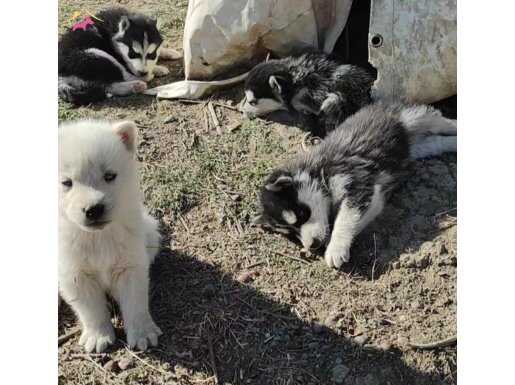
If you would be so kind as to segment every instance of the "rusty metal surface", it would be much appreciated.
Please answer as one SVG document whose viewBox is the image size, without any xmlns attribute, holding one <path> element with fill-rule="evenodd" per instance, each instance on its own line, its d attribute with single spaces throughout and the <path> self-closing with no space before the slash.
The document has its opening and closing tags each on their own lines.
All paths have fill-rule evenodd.
<svg viewBox="0 0 515 385">
<path fill-rule="evenodd" d="M 457 35 L 456 0 L 372 0 L 369 36 L 369 61 L 378 71 L 378 78 L 374 86 L 374 95 L 378 97 L 401 97 L 413 102 L 430 103 L 456 94 L 457 73 L 456 69 L 457 49 Z"/>
</svg>

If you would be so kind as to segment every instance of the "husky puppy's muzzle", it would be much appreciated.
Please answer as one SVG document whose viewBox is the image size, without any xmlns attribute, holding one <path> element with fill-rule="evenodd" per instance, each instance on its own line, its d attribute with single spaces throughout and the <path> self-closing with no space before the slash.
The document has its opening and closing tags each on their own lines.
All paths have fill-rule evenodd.
<svg viewBox="0 0 515 385">
<path fill-rule="evenodd" d="M 270 98 L 254 98 L 252 91 L 246 91 L 243 99 L 238 106 L 238 108 L 243 114 L 247 118 L 251 119 L 277 111 L 283 110 L 284 111 L 288 111 L 288 108 L 282 103 L 274 99 Z"/>
</svg>

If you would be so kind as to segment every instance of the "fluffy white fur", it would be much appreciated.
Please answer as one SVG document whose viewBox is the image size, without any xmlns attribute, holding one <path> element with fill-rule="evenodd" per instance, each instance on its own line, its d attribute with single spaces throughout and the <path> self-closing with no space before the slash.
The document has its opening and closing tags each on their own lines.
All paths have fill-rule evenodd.
<svg viewBox="0 0 515 385">
<path fill-rule="evenodd" d="M 95 350 L 100 353 L 116 340 L 107 305 L 106 294 L 110 295 L 119 303 L 129 346 L 144 350 L 150 345 L 156 345 L 161 332 L 149 315 L 148 294 L 149 266 L 158 250 L 160 240 L 157 221 L 148 215 L 141 202 L 137 166 L 134 156 L 137 130 L 133 122 L 112 123 L 100 121 L 80 121 L 64 124 L 59 127 L 59 251 L 58 266 L 59 288 L 63 298 L 77 314 L 82 326 L 82 334 L 79 342 L 89 352 Z M 100 204 L 104 205 L 105 209 L 101 217 L 93 223 L 85 214 L 88 208 Z"/>
</svg>

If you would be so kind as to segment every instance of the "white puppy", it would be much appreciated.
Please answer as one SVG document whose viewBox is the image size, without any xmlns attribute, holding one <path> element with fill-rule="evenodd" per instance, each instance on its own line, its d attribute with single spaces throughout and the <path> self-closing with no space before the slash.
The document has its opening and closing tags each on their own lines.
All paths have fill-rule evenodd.
<svg viewBox="0 0 515 385">
<path fill-rule="evenodd" d="M 162 333 L 150 317 L 148 301 L 149 266 L 158 250 L 160 240 L 157 221 L 148 215 L 141 202 L 137 168 L 137 164 L 134 158 L 137 131 L 134 122 L 81 121 L 62 124 L 59 128 L 59 253 L 58 265 L 59 287 L 62 297 L 76 312 L 83 328 L 79 343 L 89 352 L 95 350 L 100 353 L 116 340 L 106 301 L 106 293 L 110 294 L 120 305 L 129 346 L 145 350 L 149 343 L 156 346 L 158 338 Z"/>
</svg>

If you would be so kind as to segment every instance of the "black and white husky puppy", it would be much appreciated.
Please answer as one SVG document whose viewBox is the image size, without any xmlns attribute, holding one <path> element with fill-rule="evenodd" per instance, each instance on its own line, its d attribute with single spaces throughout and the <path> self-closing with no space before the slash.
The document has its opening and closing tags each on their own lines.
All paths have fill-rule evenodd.
<svg viewBox="0 0 515 385">
<path fill-rule="evenodd" d="M 298 114 L 311 131 L 322 136 L 332 130 L 349 116 L 371 102 L 370 95 L 370 89 L 375 79 L 368 71 L 358 66 L 343 64 L 332 59 L 324 53 L 312 52 L 276 60 L 270 60 L 258 65 L 251 70 L 246 80 L 245 87 L 245 98 L 242 103 L 241 110 L 246 116 L 251 117 L 262 115 L 279 110 L 288 110 Z"/>
<path fill-rule="evenodd" d="M 61 98 L 75 104 L 86 104 L 102 100 L 111 96 L 119 96 L 142 92 L 146 89 L 146 81 L 150 81 L 155 75 L 160 76 L 168 74 L 168 68 L 156 64 L 161 50 L 161 57 L 166 56 L 161 48 L 162 38 L 156 26 L 156 21 L 144 15 L 130 12 L 122 8 L 111 8 L 100 12 L 93 17 L 71 28 L 60 37 L 58 48 L 58 72 L 59 76 L 58 89 Z"/>
<path fill-rule="evenodd" d="M 321 143 L 272 172 L 266 180 L 260 194 L 261 212 L 254 222 L 275 231 L 298 237 L 305 249 L 316 249 L 326 246 L 325 259 L 328 266 L 338 268 L 350 259 L 350 248 L 355 236 L 380 214 L 390 193 L 405 173 L 407 164 L 410 160 L 457 151 L 456 121 L 444 118 L 440 112 L 429 106 L 375 103 L 365 107 L 350 117 L 326 137 Z"/>
</svg>

